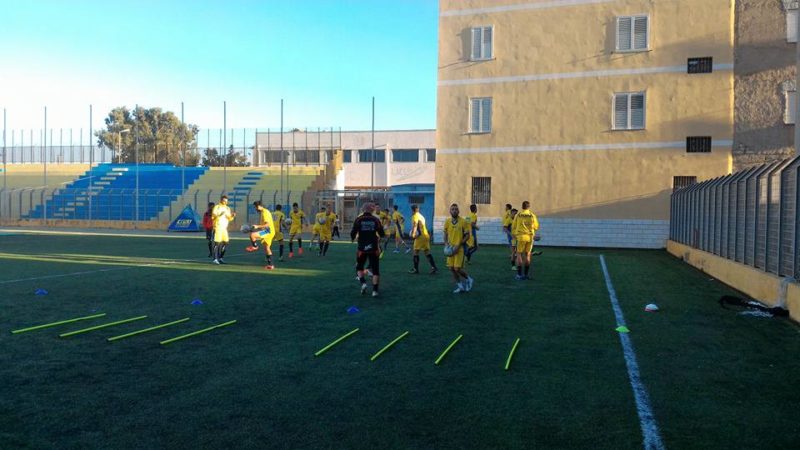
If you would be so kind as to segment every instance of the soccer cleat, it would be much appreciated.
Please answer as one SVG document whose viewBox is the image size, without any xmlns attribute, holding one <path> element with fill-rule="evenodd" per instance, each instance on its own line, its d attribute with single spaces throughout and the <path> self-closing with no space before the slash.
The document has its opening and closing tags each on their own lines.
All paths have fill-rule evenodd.
<svg viewBox="0 0 800 450">
<path fill-rule="evenodd" d="M 524 281 L 525 279 L 526 278 L 522 275 L 515 275 L 515 280 L 520 281 Z"/>
<path fill-rule="evenodd" d="M 399 249 L 395 249 L 393 252 L 393 253 L 398 254 L 400 253 L 400 250 Z"/>
<path fill-rule="evenodd" d="M 303 249 L 301 246 L 298 251 L 299 256 L 300 255 L 303 255 Z"/>
<path fill-rule="evenodd" d="M 455 294 L 459 293 L 466 292 L 461 283 L 458 283 L 456 289 L 452 292 Z"/>
<path fill-rule="evenodd" d="M 516 269 L 517 271 L 516 266 L 512 265 L 511 268 L 512 271 L 516 271 Z"/>
<path fill-rule="evenodd" d="M 213 264 L 215 264 L 219 265 L 220 263 L 221 262 L 217 259 L 215 259 L 211 262 L 213 262 Z"/>
<path fill-rule="evenodd" d="M 465 288 L 467 292 L 471 291 L 474 283 L 474 279 L 472 277 L 468 277 L 465 283 Z"/>
<path fill-rule="evenodd" d="M 407 248 L 405 251 L 405 254 L 409 254 L 411 252 L 411 248 Z"/>
<path fill-rule="evenodd" d="M 258 247 L 250 246 L 249 246 L 244 249 L 248 252 L 254 252 L 258 250 Z"/>
<path fill-rule="evenodd" d="M 280 256 L 279 259 L 280 262 L 283 262 L 284 260 L 283 256 Z"/>
<path fill-rule="evenodd" d="M 289 258 L 293 258 L 294 257 L 294 253 L 293 252 L 289 252 L 288 256 Z"/>
<path fill-rule="evenodd" d="M 409 270 L 409 273 L 412 274 L 419 274 L 419 270 L 413 268 Z"/>
<path fill-rule="evenodd" d="M 438 273 L 438 269 L 434 267 L 432 269 L 431 267 L 430 274 L 433 275 Z"/>
<path fill-rule="evenodd" d="M 226 264 L 224 260 L 225 259 L 220 258 L 218 261 L 220 261 L 217 263 L 222 264 Z"/>
<path fill-rule="evenodd" d="M 543 251 L 534 251 L 532 254 L 532 256 L 539 256 L 543 254 Z"/>
<path fill-rule="evenodd" d="M 365 295 L 367 291 L 367 287 L 368 287 L 366 283 L 363 283 L 361 286 L 361 295 Z"/>
<path fill-rule="evenodd" d="M 371 297 L 372 296 L 374 298 L 379 297 L 379 295 L 378 291 L 372 291 Z"/>
<path fill-rule="evenodd" d="M 263 268 L 266 270 L 273 270 L 275 269 L 274 265 L 267 265 Z"/>
</svg>

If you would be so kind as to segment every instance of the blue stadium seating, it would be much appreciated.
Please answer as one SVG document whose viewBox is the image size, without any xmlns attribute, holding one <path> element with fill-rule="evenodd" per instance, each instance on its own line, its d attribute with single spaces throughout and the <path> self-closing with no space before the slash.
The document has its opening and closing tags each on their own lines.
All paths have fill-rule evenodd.
<svg viewBox="0 0 800 450">
<path fill-rule="evenodd" d="M 45 205 L 40 204 L 30 211 L 27 218 L 36 219 L 44 218 L 46 204 L 47 219 L 86 220 L 133 220 L 137 218 L 136 209 L 136 166 L 123 164 L 101 164 L 88 171 L 78 179 L 56 192 L 51 199 L 46 199 Z M 205 167 L 187 167 L 183 168 L 168 164 L 140 164 L 138 168 L 139 182 L 138 220 L 146 221 L 156 218 L 161 211 L 185 192 L 187 188 L 209 169 Z"/>
</svg>

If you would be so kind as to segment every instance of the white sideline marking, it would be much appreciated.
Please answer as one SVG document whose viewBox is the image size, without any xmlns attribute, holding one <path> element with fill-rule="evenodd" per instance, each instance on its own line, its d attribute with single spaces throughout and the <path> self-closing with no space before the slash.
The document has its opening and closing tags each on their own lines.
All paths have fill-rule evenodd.
<svg viewBox="0 0 800 450">
<path fill-rule="evenodd" d="M 644 438 L 644 449 L 664 450 L 665 448 L 660 436 L 657 424 L 651 407 L 648 394 L 640 376 L 638 365 L 632 343 L 627 333 L 618 333 L 622 346 L 628 374 L 635 398 L 640 424 Z M 600 260 L 607 288 L 618 326 L 626 326 L 623 314 L 613 287 L 603 255 L 599 255 Z"/>
<path fill-rule="evenodd" d="M 154 266 L 175 264 L 185 262 L 196 262 L 208 258 L 199 258 L 195 259 L 177 260 L 130 266 L 122 267 L 118 267 L 88 271 L 74 272 L 70 273 L 20 279 L 0 281 L 0 285 L 21 282 L 55 278 L 75 276 L 92 274 L 105 272 L 127 270 L 138 268 L 152 267 Z M 233 255 L 226 255 L 226 258 L 241 256 L 241 254 L 235 254 Z"/>
</svg>

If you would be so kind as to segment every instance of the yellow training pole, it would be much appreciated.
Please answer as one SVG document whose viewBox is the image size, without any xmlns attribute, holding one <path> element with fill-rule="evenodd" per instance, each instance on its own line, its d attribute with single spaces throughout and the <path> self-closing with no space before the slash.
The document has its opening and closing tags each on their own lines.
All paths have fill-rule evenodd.
<svg viewBox="0 0 800 450">
<path fill-rule="evenodd" d="M 237 322 L 238 321 L 234 320 L 220 324 L 207 328 L 200 330 L 184 335 L 173 338 L 160 342 L 161 345 L 164 345 L 180 340 L 197 335 L 219 328 L 231 325 Z"/>
</svg>

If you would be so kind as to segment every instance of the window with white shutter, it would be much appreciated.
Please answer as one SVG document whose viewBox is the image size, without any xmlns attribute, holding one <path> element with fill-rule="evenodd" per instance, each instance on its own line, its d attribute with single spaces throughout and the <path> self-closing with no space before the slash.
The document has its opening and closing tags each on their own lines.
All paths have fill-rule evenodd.
<svg viewBox="0 0 800 450">
<path fill-rule="evenodd" d="M 645 95 L 642 91 L 638 93 L 615 93 L 613 101 L 613 115 L 614 113 L 613 126 L 613 130 L 636 130 L 645 128 L 645 108 L 646 106 Z"/>
<path fill-rule="evenodd" d="M 492 98 L 488 97 L 484 98 L 470 98 L 470 133 L 491 133 L 491 127 Z"/>
<path fill-rule="evenodd" d="M 785 91 L 785 101 L 784 124 L 796 124 L 796 107 L 797 95 L 796 91 Z"/>
<path fill-rule="evenodd" d="M 792 43 L 796 43 L 798 40 L 797 31 L 798 23 L 798 14 L 800 10 L 796 9 L 791 9 L 786 11 L 786 26 L 787 42 Z"/>
<path fill-rule="evenodd" d="M 493 58 L 493 26 L 484 26 L 482 27 L 476 27 L 471 29 L 471 34 L 472 42 L 470 59 L 474 61 L 483 60 L 488 60 Z"/>
<path fill-rule="evenodd" d="M 621 52 L 636 51 L 645 51 L 649 49 L 649 17 L 644 14 L 639 16 L 625 16 L 617 17 L 617 23 L 616 50 Z"/>
</svg>

